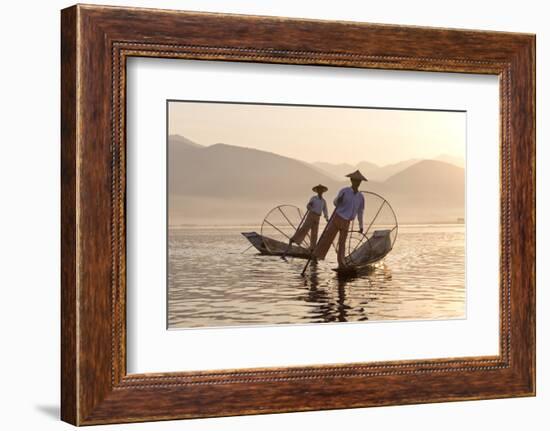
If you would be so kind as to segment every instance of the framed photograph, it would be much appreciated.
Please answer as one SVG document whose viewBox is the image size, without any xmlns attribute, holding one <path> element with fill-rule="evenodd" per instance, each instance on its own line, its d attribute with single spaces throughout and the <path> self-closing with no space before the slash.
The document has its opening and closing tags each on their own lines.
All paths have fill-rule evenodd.
<svg viewBox="0 0 550 431">
<path fill-rule="evenodd" d="M 528 396 L 535 395 L 535 35 L 525 34 L 79 5 L 62 10 L 62 197 L 62 350 L 61 419 L 83 425 Z"/>
</svg>

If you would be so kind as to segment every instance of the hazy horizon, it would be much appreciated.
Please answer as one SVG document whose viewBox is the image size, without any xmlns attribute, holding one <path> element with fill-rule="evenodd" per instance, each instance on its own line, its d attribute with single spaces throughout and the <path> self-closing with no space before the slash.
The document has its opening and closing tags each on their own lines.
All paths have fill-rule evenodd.
<svg viewBox="0 0 550 431">
<path fill-rule="evenodd" d="M 451 111 L 426 111 L 370 108 L 261 105 L 253 104 L 171 101 L 168 105 L 169 120 L 168 124 L 169 134 L 183 136 L 201 145 L 208 146 L 220 143 L 241 147 L 262 150 L 309 163 L 323 162 L 337 164 L 345 163 L 354 165 L 363 160 L 381 166 L 397 163 L 409 159 L 435 159 L 444 154 L 463 161 L 465 157 L 466 129 L 466 113 Z"/>
<path fill-rule="evenodd" d="M 314 166 L 318 166 L 322 164 L 345 165 L 350 165 L 355 166 L 363 162 L 371 162 L 367 160 L 357 160 L 354 162 L 326 162 L 319 160 L 309 161 L 296 158 L 277 153 L 276 151 L 266 150 L 260 150 L 256 148 L 240 145 L 235 145 L 224 142 L 218 142 L 206 145 L 189 138 L 187 135 L 177 134 L 170 134 L 168 138 L 177 137 L 188 139 L 196 144 L 206 148 L 208 147 L 212 147 L 219 144 L 229 145 L 242 148 L 268 152 L 279 156 L 291 158 Z M 444 160 L 445 156 L 455 157 L 445 153 L 441 153 L 432 158 L 418 159 L 419 160 L 438 160 L 457 165 L 457 166 L 464 167 L 463 163 L 455 163 L 452 161 Z M 380 164 L 372 162 L 373 164 L 383 168 L 388 166 L 402 163 L 414 159 L 404 159 L 402 160 L 397 160 L 393 162 L 385 164 Z M 456 156 L 457 162 L 458 162 L 460 158 Z M 443 156 L 443 159 L 440 157 Z"/>
</svg>

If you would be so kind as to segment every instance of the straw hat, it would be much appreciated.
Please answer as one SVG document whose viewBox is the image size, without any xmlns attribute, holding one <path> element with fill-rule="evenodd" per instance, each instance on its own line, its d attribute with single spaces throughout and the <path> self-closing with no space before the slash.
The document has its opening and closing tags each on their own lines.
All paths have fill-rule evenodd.
<svg viewBox="0 0 550 431">
<path fill-rule="evenodd" d="M 362 181 L 368 181 L 366 177 L 364 177 L 362 173 L 358 170 L 357 170 L 354 172 L 346 175 L 346 177 L 350 177 L 348 178 Z"/>
<path fill-rule="evenodd" d="M 328 189 L 327 187 L 321 184 L 318 185 L 313 187 L 312 190 L 315 192 L 319 192 L 323 193 L 327 191 Z"/>
</svg>

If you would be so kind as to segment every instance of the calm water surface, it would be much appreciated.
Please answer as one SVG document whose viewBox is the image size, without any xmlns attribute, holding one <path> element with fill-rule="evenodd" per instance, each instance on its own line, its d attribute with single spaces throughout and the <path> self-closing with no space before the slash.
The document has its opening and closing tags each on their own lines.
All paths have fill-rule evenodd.
<svg viewBox="0 0 550 431">
<path fill-rule="evenodd" d="M 305 277 L 300 276 L 305 260 L 289 258 L 287 263 L 276 257 L 259 255 L 254 248 L 242 253 L 251 244 L 239 233 L 258 229 L 254 227 L 174 228 L 169 230 L 168 310 L 168 323 L 170 328 L 345 322 L 417 319 L 449 319 L 465 317 L 465 298 L 464 225 L 411 225 L 399 227 L 399 235 L 393 249 L 384 261 L 371 270 L 352 277 L 341 277 L 330 269 L 336 267 L 336 257 L 332 250 L 324 261 L 311 265 Z"/>
</svg>

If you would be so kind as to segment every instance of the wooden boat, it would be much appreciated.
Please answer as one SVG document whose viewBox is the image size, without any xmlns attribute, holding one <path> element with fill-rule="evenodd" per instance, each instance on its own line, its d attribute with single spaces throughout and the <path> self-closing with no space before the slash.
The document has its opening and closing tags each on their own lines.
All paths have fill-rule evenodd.
<svg viewBox="0 0 550 431">
<path fill-rule="evenodd" d="M 332 269 L 340 274 L 354 274 L 372 266 L 383 259 L 393 248 L 391 236 L 393 229 L 386 229 L 384 230 L 375 230 L 370 237 L 365 236 L 363 241 L 349 254 L 345 258 L 345 266 Z"/>
<path fill-rule="evenodd" d="M 310 250 L 296 245 L 291 246 L 287 253 L 285 253 L 288 247 L 288 243 L 280 241 L 261 235 L 256 232 L 242 232 L 242 235 L 263 255 L 281 256 L 284 254 L 287 256 L 306 259 L 310 257 Z"/>
</svg>

